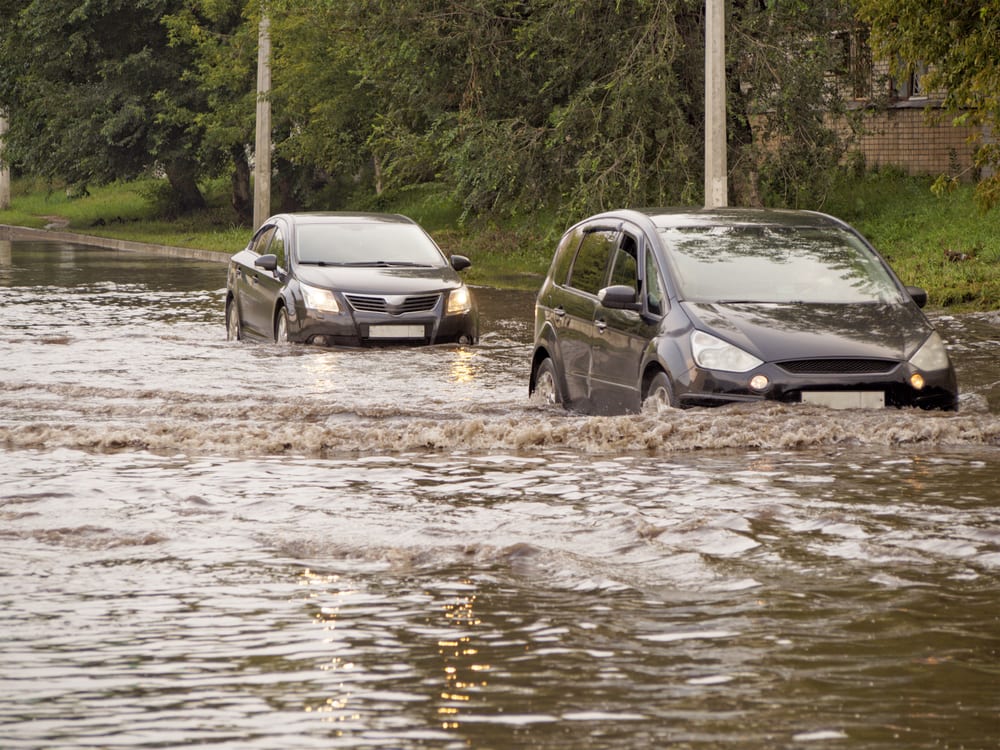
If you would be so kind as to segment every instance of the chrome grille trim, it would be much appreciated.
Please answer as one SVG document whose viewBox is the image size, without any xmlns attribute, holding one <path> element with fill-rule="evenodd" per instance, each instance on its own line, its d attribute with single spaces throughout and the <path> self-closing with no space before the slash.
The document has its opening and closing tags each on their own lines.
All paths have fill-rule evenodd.
<svg viewBox="0 0 1000 750">
<path fill-rule="evenodd" d="M 351 294 L 345 294 L 347 301 L 355 311 L 397 315 L 411 313 L 429 312 L 435 308 L 440 298 L 440 293 L 402 297 L 391 297 Z"/>
<path fill-rule="evenodd" d="M 386 313 L 386 303 L 385 299 L 381 297 L 369 296 L 346 294 L 345 296 L 352 308 L 357 311 Z"/>
</svg>

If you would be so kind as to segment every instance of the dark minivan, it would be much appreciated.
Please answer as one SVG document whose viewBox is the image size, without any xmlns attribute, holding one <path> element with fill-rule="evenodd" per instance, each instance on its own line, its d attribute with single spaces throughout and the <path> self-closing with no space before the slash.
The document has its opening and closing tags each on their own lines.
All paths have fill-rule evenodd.
<svg viewBox="0 0 1000 750">
<path fill-rule="evenodd" d="M 607 414 L 642 410 L 765 400 L 812 403 L 835 408 L 911 407 L 957 409 L 957 380 L 943 341 L 920 309 L 927 301 L 924 290 L 903 285 L 878 253 L 856 230 L 836 218 L 816 212 L 754 209 L 655 209 L 613 211 L 593 216 L 571 227 L 562 237 L 536 303 L 529 391 L 537 398 L 585 412 Z"/>
</svg>

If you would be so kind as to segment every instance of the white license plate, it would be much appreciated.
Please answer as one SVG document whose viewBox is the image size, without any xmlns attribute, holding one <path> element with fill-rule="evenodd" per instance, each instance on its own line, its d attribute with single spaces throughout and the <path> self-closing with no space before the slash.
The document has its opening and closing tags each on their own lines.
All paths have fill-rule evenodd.
<svg viewBox="0 0 1000 750">
<path fill-rule="evenodd" d="M 385 325 L 371 325 L 369 328 L 369 338 L 376 339 L 404 339 L 425 338 L 425 327 L 422 325 L 397 325 L 387 324 Z"/>
<path fill-rule="evenodd" d="M 885 407 L 885 393 L 880 391 L 803 391 L 801 399 L 803 403 L 815 404 L 834 409 L 880 409 Z"/>
</svg>

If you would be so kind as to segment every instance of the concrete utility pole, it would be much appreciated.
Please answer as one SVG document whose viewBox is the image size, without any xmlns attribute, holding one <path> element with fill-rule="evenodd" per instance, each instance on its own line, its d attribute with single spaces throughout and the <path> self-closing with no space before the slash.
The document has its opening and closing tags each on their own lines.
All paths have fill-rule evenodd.
<svg viewBox="0 0 1000 750">
<path fill-rule="evenodd" d="M 706 0 L 705 102 L 705 208 L 727 207 L 728 203 L 726 114 L 725 33 L 725 21 L 724 0 Z"/>
<path fill-rule="evenodd" d="M 10 170 L 4 157 L 5 143 L 5 139 L 8 128 L 7 119 L 5 114 L 0 111 L 0 210 L 10 209 L 11 199 Z"/>
<path fill-rule="evenodd" d="M 255 155 L 254 184 L 254 206 L 253 217 L 254 231 L 261 226 L 270 214 L 271 158 L 271 111 L 270 100 L 271 78 L 269 19 L 265 12 L 261 18 L 259 26 Z"/>
</svg>

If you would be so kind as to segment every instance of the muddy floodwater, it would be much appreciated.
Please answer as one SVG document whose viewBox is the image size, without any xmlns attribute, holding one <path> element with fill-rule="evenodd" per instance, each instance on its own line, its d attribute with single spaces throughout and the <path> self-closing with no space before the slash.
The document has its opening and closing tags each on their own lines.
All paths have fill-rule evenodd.
<svg viewBox="0 0 1000 750">
<path fill-rule="evenodd" d="M 567 748 L 997 748 L 1000 737 L 1000 313 L 932 316 L 949 344 L 962 388 L 960 413 L 826 411 L 813 407 L 764 405 L 606 418 L 579 417 L 526 399 L 533 294 L 477 288 L 484 332 L 479 346 L 383 350 L 332 350 L 226 341 L 223 322 L 224 265 L 39 242 L 0 242 L 0 748 Z"/>
</svg>

